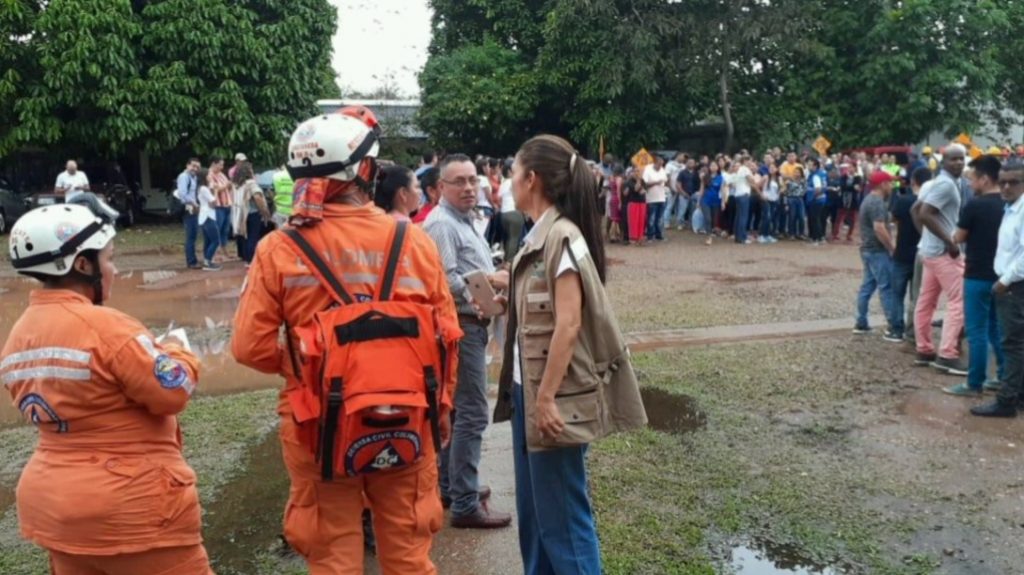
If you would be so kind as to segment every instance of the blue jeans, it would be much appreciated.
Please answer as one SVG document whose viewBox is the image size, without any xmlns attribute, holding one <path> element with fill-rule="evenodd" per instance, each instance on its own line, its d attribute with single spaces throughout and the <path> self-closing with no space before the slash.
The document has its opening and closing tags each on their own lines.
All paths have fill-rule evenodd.
<svg viewBox="0 0 1024 575">
<path fill-rule="evenodd" d="M 965 328 L 969 349 L 969 362 L 967 382 L 972 389 L 980 390 L 987 377 L 987 372 L 990 346 L 995 355 L 997 364 L 997 374 L 1001 382 L 1005 378 L 1005 358 L 1001 344 L 1002 331 L 997 317 L 995 301 L 991 291 L 994 282 L 988 280 L 968 279 L 964 278 L 964 296 Z"/>
<path fill-rule="evenodd" d="M 648 216 L 646 227 L 646 236 L 648 240 L 663 239 L 663 220 L 666 203 L 664 202 L 647 203 L 647 212 Z"/>
<path fill-rule="evenodd" d="M 670 227 L 674 214 L 677 226 L 682 226 L 686 220 L 689 199 L 684 194 L 675 194 L 669 196 L 667 205 L 664 211 L 664 225 Z"/>
<path fill-rule="evenodd" d="M 734 234 L 736 243 L 743 243 L 747 240 L 748 228 L 750 221 L 750 215 L 751 199 L 749 195 L 744 196 L 740 196 L 733 198 L 736 202 L 736 211 L 734 223 Z"/>
<path fill-rule="evenodd" d="M 599 575 L 602 571 L 599 543 L 591 505 L 588 495 L 586 469 L 586 446 L 562 448 L 533 452 L 527 451 L 523 387 L 519 385 L 513 385 L 513 412 L 512 422 L 517 514 L 520 546 L 525 575 Z"/>
<path fill-rule="evenodd" d="M 231 236 L 231 207 L 215 207 L 216 219 L 216 227 L 219 233 L 219 241 L 220 245 L 226 247 Z"/>
<path fill-rule="evenodd" d="M 857 311 L 856 326 L 862 328 L 868 328 L 868 309 L 871 297 L 877 288 L 879 292 L 884 312 L 889 323 L 889 328 L 900 335 L 902 324 L 902 318 L 894 314 L 892 283 L 892 260 L 887 252 L 863 251 L 860 252 L 864 268 L 863 281 L 857 297 Z"/>
<path fill-rule="evenodd" d="M 186 263 L 190 268 L 199 265 L 195 253 L 195 247 L 198 234 L 198 214 L 189 214 L 186 212 L 183 217 L 185 232 L 185 249 Z"/>
<path fill-rule="evenodd" d="M 216 220 L 214 219 L 207 219 L 200 227 L 203 233 L 204 244 L 203 245 L 203 254 L 205 262 L 212 262 L 217 250 L 220 245 L 220 236 Z"/>
<path fill-rule="evenodd" d="M 487 395 L 486 352 L 488 333 L 486 328 L 478 324 L 460 321 L 464 336 L 459 345 L 457 386 L 454 392 L 453 432 L 451 442 L 442 450 L 440 480 L 442 496 L 451 498 L 452 516 L 464 516 L 474 514 L 479 506 L 478 492 L 479 488 L 478 468 L 481 456 L 482 437 L 489 420 Z"/>
<path fill-rule="evenodd" d="M 792 237 L 802 236 L 806 235 L 805 220 L 806 208 L 803 197 L 796 197 L 792 196 L 786 198 L 787 204 L 789 208 L 788 229 L 789 235 Z"/>
<path fill-rule="evenodd" d="M 899 262 L 894 260 L 892 264 L 893 308 L 893 313 L 895 317 L 899 318 L 899 325 L 893 326 L 897 333 L 905 333 L 908 331 L 905 319 L 908 311 L 905 304 L 914 272 L 914 263 L 909 263 Z M 909 313 L 911 317 L 914 311 L 910 308 Z"/>
<path fill-rule="evenodd" d="M 775 235 L 776 231 L 776 227 L 777 217 L 776 213 L 778 206 L 777 202 L 763 201 L 762 205 L 760 235 L 763 237 L 771 237 Z"/>
<path fill-rule="evenodd" d="M 706 233 L 710 235 L 714 232 L 716 221 L 720 212 L 720 204 L 716 203 L 714 204 L 703 204 L 701 208 L 704 220 L 704 228 Z"/>
</svg>

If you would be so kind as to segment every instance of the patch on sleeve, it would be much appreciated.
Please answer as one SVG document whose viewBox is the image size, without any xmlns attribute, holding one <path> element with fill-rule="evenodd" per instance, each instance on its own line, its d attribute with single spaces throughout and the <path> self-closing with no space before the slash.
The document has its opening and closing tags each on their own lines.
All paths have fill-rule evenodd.
<svg viewBox="0 0 1024 575">
<path fill-rule="evenodd" d="M 167 355 L 162 354 L 155 358 L 155 362 L 154 373 L 161 386 L 166 389 L 176 389 L 185 386 L 187 390 L 191 394 L 191 383 L 187 372 L 183 366 Z"/>
<path fill-rule="evenodd" d="M 584 237 L 580 236 L 575 239 L 570 245 L 570 249 L 574 258 L 578 265 L 582 262 L 586 260 L 590 252 Z"/>
</svg>

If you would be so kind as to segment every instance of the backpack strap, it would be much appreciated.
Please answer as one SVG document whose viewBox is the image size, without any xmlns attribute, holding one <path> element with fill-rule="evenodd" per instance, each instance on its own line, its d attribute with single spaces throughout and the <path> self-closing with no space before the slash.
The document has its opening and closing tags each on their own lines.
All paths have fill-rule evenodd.
<svg viewBox="0 0 1024 575">
<path fill-rule="evenodd" d="M 378 301 L 386 301 L 390 299 L 392 295 L 394 282 L 407 230 L 408 221 L 399 221 L 396 226 L 382 280 L 378 293 Z"/>
<path fill-rule="evenodd" d="M 351 304 L 355 301 L 338 280 L 327 265 L 305 238 L 295 228 L 283 230 L 284 233 L 298 249 L 298 254 L 307 266 L 316 271 L 316 276 L 332 297 L 344 304 Z"/>
</svg>

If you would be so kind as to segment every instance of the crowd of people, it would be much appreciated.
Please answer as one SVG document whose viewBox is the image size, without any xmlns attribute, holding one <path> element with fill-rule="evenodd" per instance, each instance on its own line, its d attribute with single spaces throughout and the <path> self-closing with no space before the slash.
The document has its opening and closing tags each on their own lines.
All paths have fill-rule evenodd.
<svg viewBox="0 0 1024 575">
<path fill-rule="evenodd" d="M 670 160 L 655 154 L 652 163 L 641 168 L 623 166 L 610 153 L 592 167 L 602 183 L 602 201 L 606 218 L 606 235 L 611 242 L 638 245 L 665 240 L 665 230 L 674 224 L 679 229 L 690 229 L 706 237 L 705 244 L 711 245 L 715 236 L 742 244 L 769 244 L 784 240 L 808 241 L 813 247 L 838 242 L 852 243 L 856 232 L 858 207 L 868 192 L 868 177 L 879 170 L 898 178 L 896 193 L 908 191 L 912 173 L 923 166 L 935 171 L 941 155 L 926 146 L 919 154 L 911 152 L 900 158 L 895 154 L 869 154 L 865 152 L 821 156 L 809 151 L 799 154 L 775 148 L 765 153 L 758 162 L 745 149 L 732 156 L 724 154 L 694 156 L 680 152 Z M 993 148 L 988 151 L 1003 158 L 1018 157 L 1024 150 Z"/>
</svg>

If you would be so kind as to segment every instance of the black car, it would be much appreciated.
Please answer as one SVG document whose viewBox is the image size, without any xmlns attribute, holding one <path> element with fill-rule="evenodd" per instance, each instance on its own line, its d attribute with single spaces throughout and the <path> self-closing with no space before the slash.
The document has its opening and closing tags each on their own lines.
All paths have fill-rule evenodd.
<svg viewBox="0 0 1024 575">
<path fill-rule="evenodd" d="M 32 207 L 29 196 L 17 190 L 4 179 L 0 177 L 0 234 L 5 233 L 14 223 L 22 215 Z"/>
</svg>

